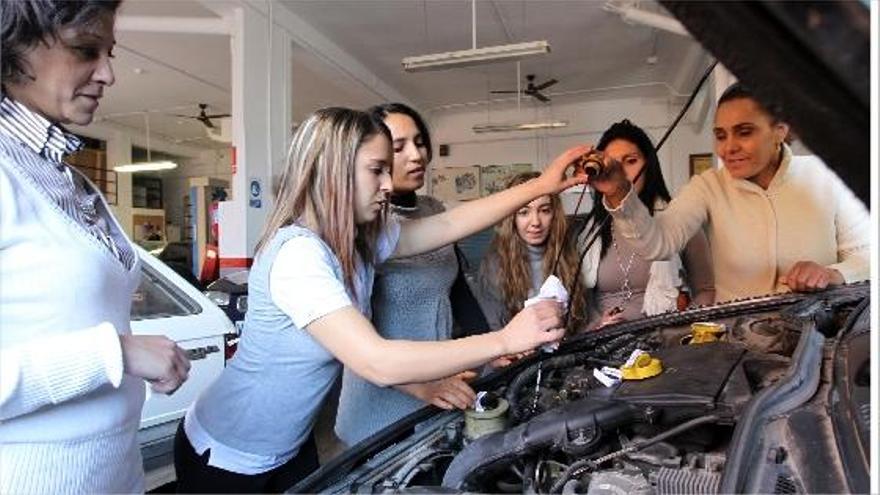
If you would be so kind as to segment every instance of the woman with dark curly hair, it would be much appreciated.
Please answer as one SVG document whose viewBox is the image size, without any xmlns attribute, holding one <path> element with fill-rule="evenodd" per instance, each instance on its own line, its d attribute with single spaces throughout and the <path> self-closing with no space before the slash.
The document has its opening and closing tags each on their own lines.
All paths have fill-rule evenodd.
<svg viewBox="0 0 880 495">
<path fill-rule="evenodd" d="M 22 0 L 3 2 L 0 11 L 2 30 L 2 94 L 0 98 L 0 276 L 3 286 L 0 303 L 0 493 L 100 493 L 143 492 L 144 479 L 137 437 L 146 378 L 157 391 L 171 393 L 185 380 L 190 365 L 182 350 L 165 336 L 131 336 L 129 316 L 132 293 L 138 285 L 140 264 L 135 250 L 93 183 L 62 161 L 65 155 L 81 148 L 81 140 L 61 127 L 68 124 L 89 125 L 105 91 L 115 81 L 110 61 L 114 44 L 113 26 L 119 1 Z"/>
<path fill-rule="evenodd" d="M 522 307 L 525 300 L 537 294 L 541 286 L 552 271 L 556 257 L 560 258 L 555 274 L 567 288 L 573 287 L 578 263 L 575 243 L 566 241 L 568 234 L 568 225 L 560 198 L 557 194 L 542 196 L 519 208 L 515 213 L 504 218 L 495 228 L 495 235 L 480 267 L 478 297 L 491 328 L 502 328 Z M 569 335 L 584 330 L 587 316 L 583 283 L 577 283 L 577 293 L 570 294 L 570 316 L 566 330 Z M 508 182 L 508 187 L 520 185 L 540 175 L 535 172 L 516 175 Z"/>
<path fill-rule="evenodd" d="M 680 309 L 680 293 L 688 291 L 695 306 L 714 303 L 714 278 L 708 242 L 702 231 L 697 231 L 686 244 L 682 251 L 653 262 L 641 257 L 614 229 L 611 221 L 603 223 L 601 238 L 586 255 L 582 269 L 587 286 L 591 289 L 592 315 L 590 321 L 590 328 Z M 644 169 L 634 186 L 639 198 L 651 215 L 663 210 L 671 200 L 653 143 L 643 130 L 627 119 L 614 124 L 603 133 L 596 147 L 608 157 L 620 163 L 627 178 L 632 181 Z M 594 209 L 591 216 L 596 222 L 601 222 L 609 215 L 603 204 L 601 192 L 594 195 Z"/>
</svg>

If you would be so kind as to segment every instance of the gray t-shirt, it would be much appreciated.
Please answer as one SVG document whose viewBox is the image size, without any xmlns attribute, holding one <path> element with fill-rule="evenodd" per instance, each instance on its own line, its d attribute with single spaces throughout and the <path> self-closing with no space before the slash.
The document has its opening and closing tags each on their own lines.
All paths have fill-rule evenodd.
<svg viewBox="0 0 880 495">
<path fill-rule="evenodd" d="M 595 298 L 596 311 L 594 315 L 600 317 L 606 311 L 614 307 L 619 307 L 623 309 L 622 316 L 627 321 L 643 318 L 642 311 L 645 292 L 650 275 L 651 262 L 647 261 L 636 253 L 632 247 L 624 240 L 620 240 L 614 245 L 610 245 L 605 255 L 600 261 L 598 269 L 597 285 L 593 293 Z M 628 281 L 631 297 L 626 297 L 630 292 L 624 289 L 624 280 Z M 597 320 L 587 326 L 592 327 L 598 324 Z"/>
<path fill-rule="evenodd" d="M 369 302 L 373 279 L 373 263 L 358 262 L 354 279 L 355 295 L 347 291 L 338 259 L 327 245 L 312 231 L 295 224 L 281 229 L 256 258 L 249 277 L 249 307 L 237 353 L 218 378 L 197 400 L 188 414 L 185 426 L 187 436 L 198 454 L 210 449 L 209 465 L 242 474 L 258 474 L 278 467 L 294 457 L 311 430 L 318 410 L 341 369 L 340 362 L 304 329 L 311 322 L 340 308 L 351 305 L 356 307 L 369 318 Z M 399 223 L 391 220 L 377 243 L 376 261 L 384 261 L 394 252 L 399 236 Z"/>
</svg>

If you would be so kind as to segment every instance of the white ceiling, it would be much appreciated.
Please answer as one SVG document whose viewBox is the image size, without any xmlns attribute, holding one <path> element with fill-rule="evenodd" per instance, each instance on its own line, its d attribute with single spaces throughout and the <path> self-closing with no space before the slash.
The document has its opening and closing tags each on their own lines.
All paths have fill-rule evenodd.
<svg viewBox="0 0 880 495">
<path fill-rule="evenodd" d="M 536 40 L 548 40 L 552 49 L 551 54 L 523 60 L 521 74 L 535 73 L 538 81 L 553 77 L 560 80 L 551 92 L 570 92 L 602 87 L 659 82 L 670 83 L 675 79 L 689 47 L 698 45 L 691 39 L 642 26 L 628 26 L 618 16 L 603 9 L 604 2 L 593 0 L 479 0 L 477 4 L 477 47 Z M 292 11 L 365 64 L 381 78 L 423 109 L 452 104 L 486 99 L 489 89 L 511 89 L 516 87 L 516 66 L 512 62 L 437 72 L 405 73 L 401 67 L 401 59 L 406 56 L 471 48 L 472 39 L 471 0 L 335 0 L 319 2 L 303 0 L 280 0 Z M 641 7 L 659 12 L 658 4 L 645 1 Z M 646 61 L 651 54 L 657 55 L 658 64 L 649 65 Z"/>
<path fill-rule="evenodd" d="M 705 53 L 689 38 L 623 22 L 620 17 L 603 9 L 605 2 L 590 0 L 481 0 L 477 2 L 477 46 L 546 39 L 552 46 L 551 54 L 522 61 L 522 74 L 535 73 L 539 82 L 552 77 L 561 81 L 547 91 L 559 103 L 589 97 L 594 89 L 636 85 L 647 94 L 687 93 L 705 65 Z M 471 48 L 471 4 L 470 0 L 276 0 L 327 37 L 422 110 L 486 100 L 489 89 L 511 89 L 516 87 L 516 65 L 507 63 L 444 71 L 409 74 L 402 71 L 401 59 L 406 56 Z M 206 138 L 200 122 L 166 115 L 172 113 L 196 115 L 198 102 L 210 104 L 210 111 L 225 113 L 230 110 L 230 44 L 227 36 L 147 33 L 119 31 L 115 63 L 117 85 L 106 93 L 98 118 L 144 132 L 144 111 L 149 111 L 151 131 L 172 141 L 200 147 L 218 146 Z M 295 121 L 317 108 L 330 105 L 364 107 L 379 102 L 378 93 L 327 64 L 306 49 L 293 47 L 293 113 Z M 215 17 L 214 13 L 195 0 L 126 0 L 119 14 L 124 15 Z M 663 12 L 655 2 L 644 0 L 639 8 Z M 657 55 L 657 64 L 646 63 L 650 55 Z"/>
<path fill-rule="evenodd" d="M 208 103 L 210 112 L 227 113 L 231 105 L 230 43 L 228 36 L 132 32 L 117 30 L 114 67 L 117 82 L 105 94 L 97 115 L 97 122 L 107 122 L 143 133 L 145 128 L 145 112 L 149 115 L 151 134 L 172 142 L 207 148 L 224 146 L 207 138 L 202 124 L 195 120 L 176 117 L 170 114 L 198 115 L 197 103 Z M 198 2 L 190 0 L 126 0 L 119 11 L 121 15 L 191 17 L 214 17 L 213 13 L 205 8 Z"/>
</svg>

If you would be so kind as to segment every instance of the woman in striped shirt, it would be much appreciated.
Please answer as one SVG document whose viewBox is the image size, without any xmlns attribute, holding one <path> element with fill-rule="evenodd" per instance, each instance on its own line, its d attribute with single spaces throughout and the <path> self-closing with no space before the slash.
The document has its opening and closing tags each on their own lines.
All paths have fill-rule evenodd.
<svg viewBox="0 0 880 495">
<path fill-rule="evenodd" d="M 2 3 L 2 98 L 0 102 L 0 331 L 0 493 L 74 493 L 143 491 L 143 475 L 136 434 L 144 398 L 143 379 L 150 381 L 154 390 L 171 393 L 186 379 L 189 364 L 182 350 L 165 336 L 131 336 L 129 324 L 130 300 L 139 278 L 138 255 L 93 184 L 62 161 L 65 154 L 78 150 L 82 143 L 61 126 L 69 124 L 89 125 L 105 89 L 115 81 L 110 61 L 114 41 L 113 28 L 119 1 L 22 0 Z"/>
</svg>

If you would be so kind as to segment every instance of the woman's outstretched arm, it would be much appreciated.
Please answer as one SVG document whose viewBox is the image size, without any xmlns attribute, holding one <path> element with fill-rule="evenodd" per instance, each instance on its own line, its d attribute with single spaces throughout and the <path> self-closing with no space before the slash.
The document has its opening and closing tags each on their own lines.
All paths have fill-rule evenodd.
<svg viewBox="0 0 880 495">
<path fill-rule="evenodd" d="M 461 239 L 495 224 L 524 204 L 543 195 L 556 193 L 575 185 L 585 183 L 587 176 L 576 176 L 569 177 L 565 174 L 574 160 L 594 149 L 589 145 L 578 145 L 567 150 L 556 158 L 544 171 L 541 176 L 528 182 L 483 198 L 471 201 L 441 214 L 410 221 L 402 226 L 400 239 L 392 257 L 404 257 L 433 250 Z"/>
<path fill-rule="evenodd" d="M 386 386 L 435 380 L 477 367 L 498 357 L 532 349 L 546 343 L 558 341 L 565 332 L 559 328 L 562 324 L 559 304 L 549 301 L 542 301 L 523 310 L 503 329 L 489 333 L 452 340 L 438 341 L 420 341 L 390 340 L 382 338 L 368 320 L 352 306 L 347 306 L 334 311 L 308 324 L 306 328 L 315 339 L 347 367 L 365 379 L 381 386 Z"/>
</svg>

